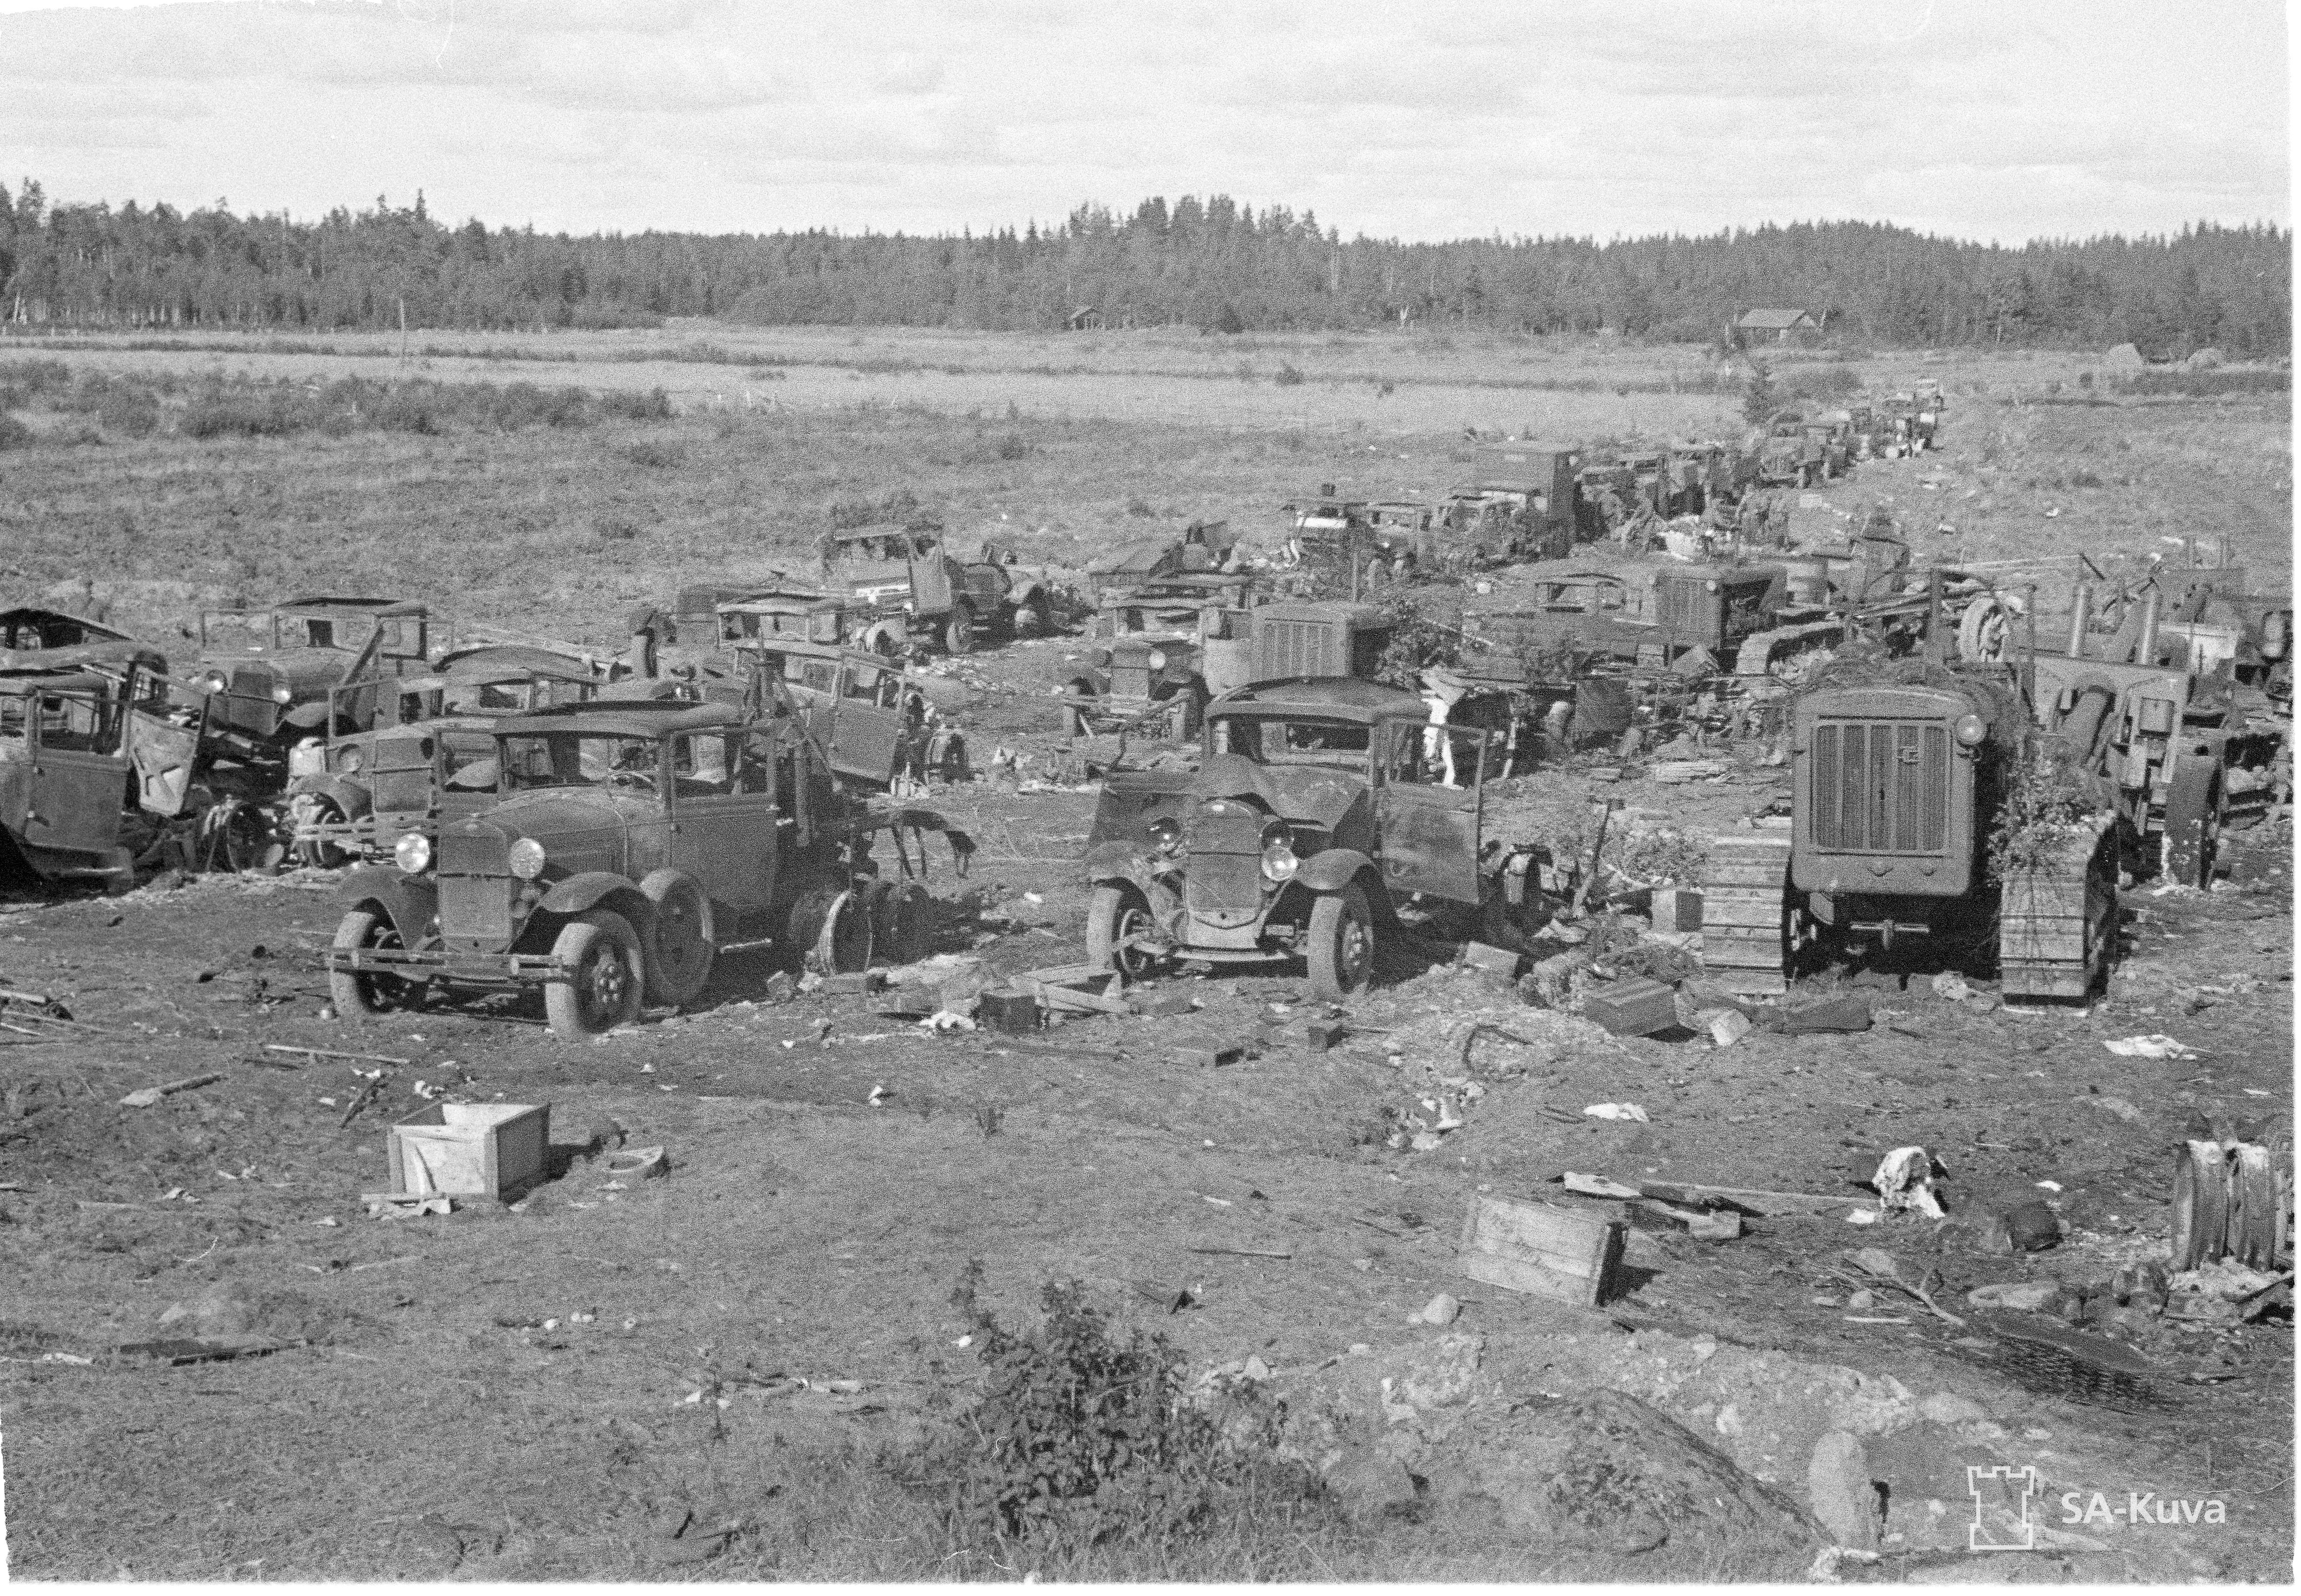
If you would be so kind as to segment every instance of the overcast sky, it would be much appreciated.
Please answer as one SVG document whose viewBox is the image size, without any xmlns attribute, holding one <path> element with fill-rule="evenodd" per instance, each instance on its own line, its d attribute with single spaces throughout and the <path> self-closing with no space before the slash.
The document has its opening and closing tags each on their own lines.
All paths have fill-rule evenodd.
<svg viewBox="0 0 2301 1596">
<path fill-rule="evenodd" d="M 1147 195 L 1225 192 L 1258 208 L 1278 203 L 1352 233 L 1426 239 L 1494 233 L 1627 235 L 1815 219 L 1878 220 L 1981 239 L 2172 230 L 2189 220 L 2290 222 L 2287 18 L 2278 0 L 1910 0 L 1867 5 L 1762 0 L 937 0 L 918 4 L 690 0 L 199 0 L 142 5 L 1 3 L 0 177 L 39 179 L 53 199 L 209 203 L 299 216 L 423 192 L 434 215 L 556 230 L 975 230 L 1058 218 L 1088 199 L 1125 210 Z"/>
</svg>

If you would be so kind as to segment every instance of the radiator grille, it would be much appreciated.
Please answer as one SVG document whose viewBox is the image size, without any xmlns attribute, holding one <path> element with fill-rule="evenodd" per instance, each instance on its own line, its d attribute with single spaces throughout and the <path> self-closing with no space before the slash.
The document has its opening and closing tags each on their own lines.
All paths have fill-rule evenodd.
<svg viewBox="0 0 2301 1596">
<path fill-rule="evenodd" d="M 1336 629 L 1329 623 L 1308 621 L 1257 620 L 1257 676 L 1264 681 L 1287 677 L 1331 675 L 1340 673 L 1342 662 L 1335 658 L 1332 640 Z"/>
<path fill-rule="evenodd" d="M 1814 728 L 1810 781 L 1813 845 L 1820 849 L 1843 852 L 1941 854 L 1945 847 L 1949 774 L 1948 731 L 1940 724 L 1891 722 L 1822 722 Z"/>
<path fill-rule="evenodd" d="M 490 827 L 459 827 L 444 832 L 439 840 L 439 872 L 442 875 L 510 878 L 507 858 L 509 840 L 504 833 Z"/>
</svg>

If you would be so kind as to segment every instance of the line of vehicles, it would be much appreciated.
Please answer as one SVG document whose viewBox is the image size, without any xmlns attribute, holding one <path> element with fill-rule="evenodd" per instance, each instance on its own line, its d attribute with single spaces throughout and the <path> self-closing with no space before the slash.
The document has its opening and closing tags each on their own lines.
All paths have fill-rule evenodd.
<svg viewBox="0 0 2301 1596">
<path fill-rule="evenodd" d="M 553 1025 L 573 1036 L 622 1023 L 638 1002 L 684 1002 L 720 955 L 771 943 L 841 970 L 919 948 L 927 911 L 911 854 L 939 831 L 963 860 L 969 841 L 920 800 L 931 778 L 967 775 L 963 683 L 916 665 L 920 652 L 1058 629 L 1086 633 L 1058 704 L 1067 732 L 1159 735 L 1200 745 L 1198 771 L 1119 771 L 1107 781 L 1090 848 L 1092 953 L 1134 973 L 1160 959 L 1301 958 L 1322 992 L 1358 990 L 1383 940 L 1426 925 L 1513 946 L 1541 922 L 1555 871 L 1540 844 L 1484 835 L 1483 785 L 1599 740 L 1621 748 L 1676 726 L 1786 738 L 1798 794 L 1786 829 L 1719 840 L 1712 964 L 1759 989 L 1787 981 L 1826 944 L 2014 927 L 2005 877 L 1985 865 L 2019 763 L 2049 738 L 2089 784 L 2090 843 L 2048 880 L 2030 849 L 2022 948 L 1998 947 L 2010 990 L 2067 996 L 2098 972 L 2120 873 L 2208 880 L 2221 828 L 2266 807 L 2290 724 L 2290 601 L 2252 595 L 2237 566 L 2159 567 L 2134 584 L 2080 584 L 2064 648 L 2037 644 L 2033 591 L 2000 589 L 1987 570 L 1919 569 L 1889 525 L 1870 525 L 1841 549 L 1600 569 L 1538 573 L 1533 595 L 1433 614 L 1434 587 L 1360 597 L 1291 597 L 1221 522 L 1117 547 L 1072 582 L 989 549 L 972 564 L 949 556 L 939 527 L 922 523 L 826 538 L 818 579 L 690 587 L 632 615 L 628 646 L 614 654 L 482 628 L 440 644 L 426 606 L 406 598 L 321 597 L 201 617 L 198 664 L 178 673 L 157 649 L 99 623 L 44 609 L 0 613 L 0 829 L 9 865 L 121 891 L 154 865 L 348 865 L 347 918 L 329 963 L 339 1007 L 355 1015 L 457 989 L 543 986 Z M 1554 450 L 1506 462 L 1541 489 L 1503 518 L 1546 517 L 1583 490 Z M 1831 674 L 1854 655 L 1891 668 L 1856 685 Z"/>
</svg>

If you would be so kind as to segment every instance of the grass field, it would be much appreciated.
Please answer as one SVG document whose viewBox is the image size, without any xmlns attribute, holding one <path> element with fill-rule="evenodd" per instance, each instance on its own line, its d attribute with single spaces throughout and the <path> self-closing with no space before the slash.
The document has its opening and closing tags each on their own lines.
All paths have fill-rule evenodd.
<svg viewBox="0 0 2301 1596">
<path fill-rule="evenodd" d="M 2025 1387 L 1923 1314 L 1852 1308 L 1839 1254 L 1871 1243 L 1943 1270 L 1950 1296 L 1987 1280 L 2087 1278 L 2164 1243 L 2171 1143 L 2196 1119 L 2290 1139 L 2290 823 L 2233 839 L 2222 890 L 2133 898 L 2122 971 L 2104 1002 L 2031 1019 L 1868 980 L 1879 1026 L 1859 1039 L 1756 1035 L 1738 1047 L 1572 1033 L 1500 1074 L 1438 1152 L 1392 1152 L 1384 1131 L 1468 1061 L 1443 1043 L 1462 1015 L 1511 1001 L 1470 972 L 1409 965 L 1354 1009 L 1361 1033 L 1332 1054 L 1286 1046 L 1217 1070 L 1171 1055 L 1246 1034 L 1294 980 L 1175 978 L 1187 1015 L 1078 1020 L 1026 1049 L 992 1034 L 933 1039 L 852 996 L 761 1003 L 764 962 L 731 958 L 690 1011 L 590 1045 L 559 1044 L 530 1010 L 445 1006 L 360 1028 L 323 1018 L 316 954 L 336 923 L 326 873 L 0 905 L 0 986 L 56 992 L 100 1033 L 0 1049 L 0 1411 L 13 1573 L 46 1578 L 1148 1578 L 1697 1580 L 1797 1577 L 1812 1560 L 1741 1525 L 1686 1525 L 1653 1550 L 1552 1539 L 1431 1504 L 1447 1467 L 1444 1401 L 1402 1419 L 1376 1376 L 1412 1382 L 1456 1333 L 1480 1338 L 1483 1413 L 1512 1413 L 1591 1390 L 1634 1393 L 1801 1504 L 1824 1391 L 1871 1383 L 1827 1422 L 1860 1427 L 1895 1505 L 1885 1578 L 2282 1579 L 2292 1567 L 2290 1329 L 2166 1330 L 2167 1403 L 2121 1414 Z M 807 560 L 833 509 L 910 493 L 966 544 L 992 531 L 1033 560 L 1075 566 L 1113 539 L 1212 515 L 1271 540 L 1286 498 L 1326 480 L 1371 497 L 1443 494 L 1476 429 L 1588 442 L 1619 434 L 1738 436 L 1738 397 L 1694 351 L 1422 338 L 1215 339 L 1159 332 L 1039 338 L 688 327 L 568 337 L 417 335 L 404 372 L 397 338 L 0 342 L 0 382 L 28 439 L 0 451 L 0 601 L 85 594 L 164 645 L 206 604 L 314 592 L 412 594 L 448 614 L 615 647 L 631 602 Z M 1332 1492 L 1234 1492 L 1201 1534 L 1163 1544 L 1003 1541 L 959 1513 L 931 1466 L 983 1383 L 950 1291 L 974 1258 L 1001 1319 L 1026 1322 L 1047 1281 L 1077 1278 L 1121 1326 L 1170 1335 L 1194 1370 L 1260 1358 L 1307 1425 L 1341 1382 L 1427 1489 L 1377 1516 Z M 2086 357 L 1880 353 L 1847 360 L 1874 390 L 1936 376 L 1953 397 L 1937 455 L 1870 464 L 1794 507 L 1798 533 L 1822 540 L 1885 503 L 1925 556 L 2029 562 L 2052 613 L 2082 551 L 2106 566 L 2226 537 L 2264 589 L 2290 581 L 2289 402 L 2283 394 L 2109 398 Z M 2029 1259 L 1985 1256 L 1918 1220 L 1762 1219 L 1730 1243 L 1641 1227 L 1633 1290 L 1606 1315 L 1554 1307 L 1463 1280 L 1453 1240 L 1474 1194 L 1544 1197 L 1565 1170 L 1858 1195 L 1886 1147 L 1923 1143 L 1945 1162 L 1954 1213 L 2056 1187 L 2070 1241 Z M 1092 794 L 977 785 L 935 796 L 984 846 L 969 882 L 934 873 L 943 946 L 1018 972 L 1076 957 Z M 417 1078 L 484 1099 L 550 1103 L 559 1173 L 519 1210 L 381 1223 L 358 1200 L 384 1183 L 383 1124 L 418 1107 Z M 2035 1463 L 2053 1488 L 2226 1499 L 2226 1531 L 2126 1529 L 2049 1557 L 1966 1558 L 1964 1466 Z M 1718 784 L 1602 783 L 1581 764 L 1542 770 L 1492 793 L 1490 831 L 1552 844 L 1584 831 L 1595 799 L 1623 798 L 1625 826 L 1721 827 L 1774 801 L 1782 778 L 1740 752 Z M 428 433 L 366 420 L 257 436 L 181 431 L 204 394 L 238 380 L 448 384 Z M 305 1342 L 262 1358 L 166 1369 L 107 1363 L 105 1347 L 165 1333 L 163 1310 L 229 1287 L 257 1331 Z M 1076 643 L 1050 639 L 971 662 L 983 739 L 1052 747 L 1050 682 Z M 357 1079 L 339 1061 L 265 1068 L 267 1041 L 408 1058 L 374 1107 L 342 1124 Z M 579 1149 L 612 1131 L 671 1150 L 672 1177 L 619 1190 Z M 2114 1057 L 2103 1041 L 2163 1030 L 2205 1054 L 2186 1065 Z M 560 387 L 669 399 L 661 420 L 551 398 Z M 690 1564 L 667 1528 L 744 1525 L 719 1557 Z M 117 1106 L 130 1089 L 213 1070 L 226 1078 L 142 1110 Z M 1452 1333 L 1410 1317 L 1441 1290 L 1466 1303 Z M 105 415 L 89 372 L 149 394 Z M 1611 1101 L 1641 1102 L 1650 1124 L 1582 1117 Z M 33 393 L 14 362 L 65 366 Z"/>
</svg>

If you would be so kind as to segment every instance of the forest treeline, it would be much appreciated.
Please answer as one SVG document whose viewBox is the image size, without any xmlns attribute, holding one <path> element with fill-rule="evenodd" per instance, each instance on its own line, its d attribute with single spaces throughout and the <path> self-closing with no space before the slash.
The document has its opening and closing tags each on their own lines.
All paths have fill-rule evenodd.
<svg viewBox="0 0 2301 1596">
<path fill-rule="evenodd" d="M 558 234 L 436 221 L 423 205 L 332 210 L 315 222 L 233 213 L 226 202 L 185 213 L 165 205 L 51 204 L 29 179 L 13 198 L 0 188 L 0 327 L 176 327 L 501 329 L 649 325 L 675 315 L 759 324 L 888 324 L 1007 330 L 1184 325 L 1220 333 L 1442 325 L 1521 333 L 1616 332 L 1649 340 L 1712 340 L 1753 306 L 1803 308 L 1821 318 L 1829 341 L 1891 347 L 1966 345 L 2102 347 L 2129 340 L 2153 359 L 2178 358 L 2211 345 L 2233 359 L 2290 355 L 2290 230 L 2203 223 L 2173 235 L 1982 246 L 1863 221 L 1768 226 L 1703 237 L 1484 238 L 1420 244 L 1352 237 L 1276 205 L 1259 212 L 1224 197 L 1146 200 L 1128 214 L 1085 205 L 1056 225 L 947 236 L 836 232 Z"/>
</svg>

